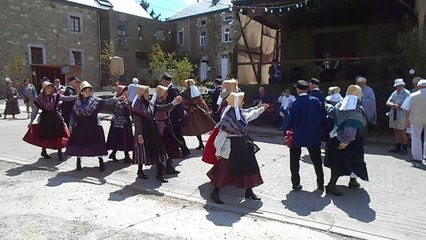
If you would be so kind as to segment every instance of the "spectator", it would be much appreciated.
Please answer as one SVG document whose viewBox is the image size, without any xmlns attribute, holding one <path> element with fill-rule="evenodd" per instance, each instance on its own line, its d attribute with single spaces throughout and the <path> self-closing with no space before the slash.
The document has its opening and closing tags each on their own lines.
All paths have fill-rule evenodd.
<svg viewBox="0 0 426 240">
<path fill-rule="evenodd" d="M 62 84 L 61 86 L 61 82 L 59 78 L 55 78 L 54 81 L 54 86 L 57 92 L 58 93 L 63 94 L 65 89 L 65 88 Z"/>
<path fill-rule="evenodd" d="M 132 80 L 132 84 L 129 84 L 128 87 L 128 91 L 129 101 L 131 105 L 135 99 L 136 95 L 137 97 L 136 90 L 136 86 L 137 86 L 139 82 L 138 78 L 133 78 Z"/>
<path fill-rule="evenodd" d="M 401 79 L 396 79 L 393 86 L 397 89 L 391 94 L 385 105 L 391 108 L 389 115 L 389 127 L 393 129 L 395 142 L 396 142 L 396 147 L 388 152 L 403 154 L 407 154 L 407 150 L 408 138 L 406 133 L 405 118 L 405 110 L 400 108 L 403 103 L 410 93 L 405 87 L 405 82 Z"/>
<path fill-rule="evenodd" d="M 15 115 L 19 114 L 20 112 L 19 106 L 18 99 L 19 94 L 17 89 L 13 87 L 13 82 L 9 79 L 11 78 L 6 78 L 7 83 L 7 87 L 4 94 L 6 99 L 6 106 L 4 112 L 4 119 L 6 119 L 7 115 L 12 115 L 13 118 L 15 118 Z"/>
<path fill-rule="evenodd" d="M 258 105 L 259 104 L 264 104 L 262 103 L 268 104 L 272 103 L 271 99 L 273 99 L 268 95 L 266 93 L 265 87 L 259 87 L 258 92 L 258 96 L 253 100 L 252 105 L 253 107 Z M 257 119 L 253 121 L 254 124 L 260 126 L 263 124 L 264 120 L 264 115 L 262 115 L 257 118 Z M 271 110 L 272 109 L 272 113 L 274 112 L 273 108 L 271 108 L 267 109 L 267 112 L 270 112 Z"/>
<path fill-rule="evenodd" d="M 37 96 L 37 92 L 35 87 L 34 85 L 30 83 L 28 78 L 27 77 L 24 81 L 22 86 L 20 90 L 20 93 L 23 97 L 25 105 L 26 105 L 27 117 L 29 120 L 30 114 L 29 108 L 31 107 L 31 111 L 33 111 L 34 105 L 34 101 Z"/>
<path fill-rule="evenodd" d="M 422 162 L 422 160 L 426 158 L 425 148 L 426 150 L 425 141 L 423 144 L 423 150 L 422 152 L 421 135 L 422 132 L 426 127 L 426 80 L 424 78 L 418 82 L 417 86 L 419 90 L 411 94 L 402 105 L 401 108 L 407 111 L 405 118 L 407 127 L 410 126 L 411 130 L 411 137 L 412 143 L 411 148 L 412 156 L 412 160 L 416 162 Z"/>
<path fill-rule="evenodd" d="M 272 62 L 272 64 L 269 69 L 268 74 L 269 72 L 269 84 L 277 84 L 282 82 L 282 70 L 280 65 L 277 59 L 274 59 Z"/>
<path fill-rule="evenodd" d="M 288 107 L 295 98 L 295 96 L 290 93 L 292 92 L 288 89 L 287 88 L 284 92 L 283 90 L 280 97 L 278 97 L 278 101 L 281 105 L 280 104 L 280 108 L 277 109 L 276 114 L 278 118 L 280 121 L 280 126 L 279 130 L 282 130 L 283 128 L 284 123 L 285 119 L 285 114 Z"/>
<path fill-rule="evenodd" d="M 371 126 L 372 125 L 376 125 L 377 123 L 377 110 L 375 94 L 372 88 L 366 85 L 366 78 L 361 76 L 357 76 L 359 77 L 356 77 L 356 84 L 361 87 L 361 88 L 363 92 L 361 102 L 366 114 L 368 124 Z"/>
<path fill-rule="evenodd" d="M 219 78 L 216 78 L 214 82 L 213 88 L 208 91 L 208 93 L 211 98 L 211 102 L 209 106 L 212 112 L 211 111 L 211 115 L 212 119 L 216 121 L 217 123 L 220 119 L 220 115 L 217 111 L 219 107 L 218 101 L 220 94 L 222 90 L 221 86 L 222 82 L 223 81 Z"/>
</svg>

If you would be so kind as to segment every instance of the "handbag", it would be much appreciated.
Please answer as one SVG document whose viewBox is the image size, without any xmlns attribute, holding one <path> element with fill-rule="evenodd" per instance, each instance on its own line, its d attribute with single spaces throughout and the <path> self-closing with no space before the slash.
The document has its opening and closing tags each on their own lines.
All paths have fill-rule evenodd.
<svg viewBox="0 0 426 240">
<path fill-rule="evenodd" d="M 256 145 L 252 139 L 247 135 L 247 144 L 250 149 L 253 149 L 253 152 L 256 153 L 259 151 L 260 151 L 260 147 L 257 146 L 259 145 Z"/>
</svg>

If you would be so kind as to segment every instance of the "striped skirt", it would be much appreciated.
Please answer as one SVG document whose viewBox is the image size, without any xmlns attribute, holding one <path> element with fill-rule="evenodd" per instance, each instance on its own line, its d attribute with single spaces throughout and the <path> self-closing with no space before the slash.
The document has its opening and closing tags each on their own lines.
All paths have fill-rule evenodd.
<svg viewBox="0 0 426 240">
<path fill-rule="evenodd" d="M 152 155 L 147 152 L 151 150 L 145 148 L 145 144 L 138 144 L 136 139 L 135 141 L 133 153 L 133 164 L 156 165 L 154 164 L 160 163 L 168 159 L 169 158 L 167 154 L 168 153 L 159 154 L 158 156 L 154 157 L 150 157 L 148 156 Z"/>
</svg>

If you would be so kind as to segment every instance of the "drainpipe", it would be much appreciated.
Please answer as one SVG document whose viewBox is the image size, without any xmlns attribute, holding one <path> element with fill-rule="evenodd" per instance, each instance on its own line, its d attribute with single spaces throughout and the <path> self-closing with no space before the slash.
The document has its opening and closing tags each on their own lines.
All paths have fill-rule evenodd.
<svg viewBox="0 0 426 240">
<path fill-rule="evenodd" d="M 102 64 L 100 60 L 100 56 L 102 51 L 101 44 L 102 40 L 101 39 L 100 20 L 100 15 L 98 11 L 97 13 L 97 19 L 98 37 L 98 49 L 99 69 L 99 73 L 98 78 L 100 82 L 99 81 L 101 90 L 102 88 Z"/>
</svg>

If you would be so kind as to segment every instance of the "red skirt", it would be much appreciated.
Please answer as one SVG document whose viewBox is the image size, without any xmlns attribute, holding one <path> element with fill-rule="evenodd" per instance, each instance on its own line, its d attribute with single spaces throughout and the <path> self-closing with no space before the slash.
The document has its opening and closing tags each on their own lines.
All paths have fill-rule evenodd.
<svg viewBox="0 0 426 240">
<path fill-rule="evenodd" d="M 212 184 L 216 187 L 223 187 L 228 185 L 232 185 L 237 187 L 246 188 L 252 188 L 263 184 L 263 180 L 260 174 L 260 171 L 256 173 L 250 175 L 238 176 L 233 176 L 229 174 L 229 160 L 223 158 L 217 162 L 207 173 L 207 175 L 210 179 Z"/>
<path fill-rule="evenodd" d="M 214 142 L 218 133 L 219 132 L 217 128 L 214 128 L 208 139 L 203 153 L 202 160 L 203 161 L 210 164 L 216 164 L 217 162 L 216 156 L 215 155 L 216 149 L 214 146 Z"/>
<path fill-rule="evenodd" d="M 40 140 L 39 135 L 40 137 L 40 128 L 39 124 L 32 124 L 31 128 L 29 129 L 28 130 L 23 139 L 26 142 L 39 147 L 53 149 L 58 149 L 65 148 L 67 145 L 70 134 L 68 130 L 64 124 L 64 128 L 66 135 L 66 137 L 59 138 L 53 139 Z"/>
</svg>

